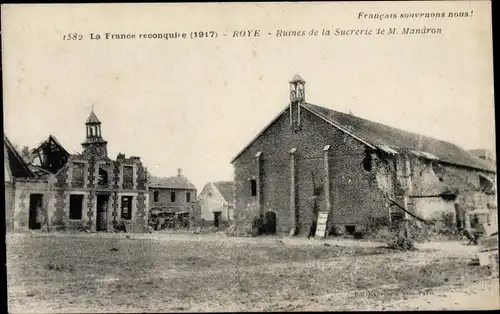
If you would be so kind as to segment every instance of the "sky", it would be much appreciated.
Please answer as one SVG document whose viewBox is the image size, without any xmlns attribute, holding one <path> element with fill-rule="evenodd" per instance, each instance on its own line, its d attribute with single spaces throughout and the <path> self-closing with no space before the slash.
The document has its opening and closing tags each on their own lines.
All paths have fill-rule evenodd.
<svg viewBox="0 0 500 314">
<path fill-rule="evenodd" d="M 81 152 L 85 134 L 84 124 L 92 107 L 102 123 L 102 135 L 108 142 L 109 157 L 114 159 L 119 152 L 140 157 L 150 173 L 159 176 L 174 176 L 180 167 L 183 173 L 200 191 L 208 181 L 231 180 L 233 176 L 232 158 L 288 104 L 288 81 L 297 73 L 306 80 L 306 98 L 308 102 L 396 127 L 456 143 L 466 149 L 483 148 L 495 151 L 491 21 L 491 13 L 488 2 L 378 3 L 243 4 L 177 5 L 173 4 L 129 5 L 11 5 L 2 7 L 2 40 L 4 132 L 15 145 L 35 147 L 52 133 L 70 153 Z M 316 37 L 275 37 L 276 30 L 359 29 L 385 27 L 442 27 L 442 35 L 427 35 Z M 88 40 L 89 33 L 131 33 L 188 32 L 200 30 L 229 34 L 216 38 L 189 40 Z M 386 20 L 358 19 L 358 12 L 388 13 L 466 11 L 474 13 L 470 18 Z M 255 38 L 231 38 L 232 30 L 257 29 L 274 35 Z M 65 41 L 61 38 L 70 31 L 85 35 L 82 41 Z"/>
</svg>

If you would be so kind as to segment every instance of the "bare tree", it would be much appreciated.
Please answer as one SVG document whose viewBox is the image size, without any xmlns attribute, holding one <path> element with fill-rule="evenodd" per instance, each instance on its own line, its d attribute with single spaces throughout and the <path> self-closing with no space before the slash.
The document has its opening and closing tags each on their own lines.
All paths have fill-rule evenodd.
<svg viewBox="0 0 500 314">
<path fill-rule="evenodd" d="M 25 162 L 29 161 L 29 156 L 30 150 L 28 146 L 23 146 L 22 150 L 21 151 L 21 156 Z"/>
</svg>

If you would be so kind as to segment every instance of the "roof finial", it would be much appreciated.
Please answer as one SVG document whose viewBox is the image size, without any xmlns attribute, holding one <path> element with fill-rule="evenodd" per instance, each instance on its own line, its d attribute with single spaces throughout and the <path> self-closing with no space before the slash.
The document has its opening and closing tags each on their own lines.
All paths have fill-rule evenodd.
<svg viewBox="0 0 500 314">
<path fill-rule="evenodd" d="M 92 104 L 91 107 L 91 111 L 93 114 L 94 110 L 94 104 Z"/>
</svg>

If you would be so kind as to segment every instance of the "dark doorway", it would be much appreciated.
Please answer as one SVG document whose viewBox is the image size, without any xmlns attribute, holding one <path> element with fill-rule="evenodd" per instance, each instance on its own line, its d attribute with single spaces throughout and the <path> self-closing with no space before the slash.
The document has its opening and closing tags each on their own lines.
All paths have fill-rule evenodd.
<svg viewBox="0 0 500 314">
<path fill-rule="evenodd" d="M 30 194 L 29 215 L 29 229 L 35 230 L 37 229 L 41 229 L 42 217 L 43 194 Z"/>
<path fill-rule="evenodd" d="M 265 215 L 265 229 L 267 234 L 276 234 L 276 213 L 272 211 L 268 211 Z"/>
<path fill-rule="evenodd" d="M 221 216 L 221 212 L 214 212 L 214 225 L 215 227 L 219 227 L 220 220 Z"/>
<path fill-rule="evenodd" d="M 345 227 L 345 231 L 346 235 L 354 235 L 354 234 L 356 230 L 355 226 L 353 225 L 348 225 L 346 226 Z"/>
<path fill-rule="evenodd" d="M 96 230 L 99 231 L 107 231 L 107 220 L 108 204 L 109 196 L 107 195 L 97 195 L 97 221 Z"/>
</svg>

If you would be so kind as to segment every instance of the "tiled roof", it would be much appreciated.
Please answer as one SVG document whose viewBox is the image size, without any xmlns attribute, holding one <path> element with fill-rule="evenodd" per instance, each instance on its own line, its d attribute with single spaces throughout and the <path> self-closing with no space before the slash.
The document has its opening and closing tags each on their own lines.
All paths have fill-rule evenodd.
<svg viewBox="0 0 500 314">
<path fill-rule="evenodd" d="M 231 204 L 234 203 L 233 185 L 233 181 L 219 181 L 213 183 L 218 190 L 227 202 Z"/>
<path fill-rule="evenodd" d="M 148 178 L 149 186 L 153 188 L 157 188 L 178 189 L 197 189 L 185 176 L 181 175 L 169 177 L 157 177 L 153 176 L 148 173 Z"/>
<path fill-rule="evenodd" d="M 390 154 L 409 153 L 425 158 L 485 171 L 496 172 L 496 167 L 492 163 L 474 156 L 469 152 L 462 148 L 452 143 L 413 133 L 371 121 L 349 114 L 339 112 L 312 104 L 307 103 L 300 106 L 317 116 L 333 126 L 349 134 L 371 148 L 378 149 L 386 152 Z M 231 162 L 233 162 L 267 129 L 283 114 L 287 111 L 288 106 L 275 118 L 246 146 L 235 156 Z"/>
<path fill-rule="evenodd" d="M 368 120 L 352 115 L 339 112 L 311 104 L 304 104 L 303 107 L 320 117 L 331 124 L 338 127 L 381 150 L 384 150 L 390 153 L 409 152 L 428 159 L 435 159 L 444 162 L 489 171 L 495 171 L 491 164 L 481 159 L 474 156 L 467 151 L 456 145 L 448 142 L 409 132 Z"/>
</svg>

